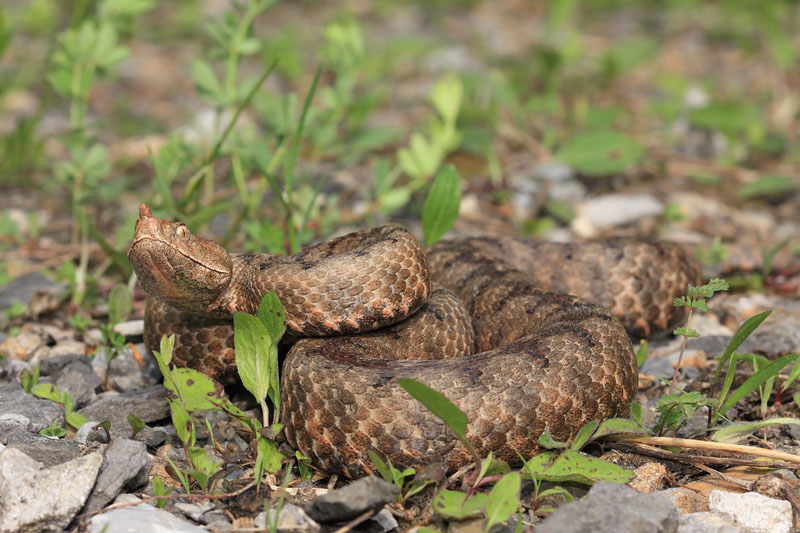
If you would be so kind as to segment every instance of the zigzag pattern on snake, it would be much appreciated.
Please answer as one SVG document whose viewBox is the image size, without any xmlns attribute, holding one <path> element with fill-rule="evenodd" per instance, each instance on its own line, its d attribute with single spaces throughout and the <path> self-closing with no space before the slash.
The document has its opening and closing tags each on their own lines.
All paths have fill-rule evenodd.
<svg viewBox="0 0 800 533">
<path fill-rule="evenodd" d="M 183 224 L 158 220 L 143 203 L 129 257 L 148 298 L 144 338 L 149 349 L 157 348 L 162 334 L 176 334 L 175 362 L 201 370 L 226 383 L 236 379 L 231 318 L 234 311 L 255 312 L 263 294 L 275 290 L 287 312 L 287 331 L 299 338 L 288 353 L 282 369 L 282 415 L 287 441 L 328 471 L 356 478 L 371 469 L 367 451 L 371 449 L 400 468 L 442 461 L 452 470 L 472 460 L 440 421 L 398 386 L 397 377 L 411 377 L 441 392 L 466 413 L 470 421 L 466 435 L 479 454 L 514 462 L 539 452 L 538 437 L 547 429 L 558 440 L 568 440 L 584 423 L 626 414 L 637 390 L 637 369 L 629 334 L 640 338 L 671 327 L 683 317 L 671 302 L 699 279 L 698 269 L 679 245 L 638 240 L 617 240 L 580 244 L 561 244 L 504 238 L 465 238 L 439 242 L 425 253 L 411 233 L 393 225 L 350 234 L 306 249 L 289 258 L 258 254 L 230 254 L 213 242 L 192 235 Z"/>
</svg>

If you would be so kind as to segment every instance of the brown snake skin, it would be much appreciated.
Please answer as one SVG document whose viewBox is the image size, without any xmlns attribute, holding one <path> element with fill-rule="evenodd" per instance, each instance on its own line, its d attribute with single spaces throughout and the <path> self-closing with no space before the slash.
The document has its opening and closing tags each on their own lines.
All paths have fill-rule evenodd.
<svg viewBox="0 0 800 533">
<path fill-rule="evenodd" d="M 396 377 L 411 377 L 441 392 L 466 413 L 470 421 L 466 434 L 478 453 L 513 462 L 538 452 L 538 438 L 546 428 L 558 440 L 570 439 L 584 423 L 626 414 L 637 390 L 637 369 L 628 331 L 638 338 L 671 327 L 682 317 L 671 302 L 699 279 L 698 269 L 680 246 L 631 239 L 572 245 L 499 238 L 466 238 L 440 242 L 425 254 L 411 233 L 392 225 L 347 235 L 306 249 L 289 258 L 257 254 L 229 255 L 221 246 L 192 235 L 183 224 L 158 220 L 143 203 L 129 256 L 143 290 L 149 294 L 145 319 L 145 341 L 151 352 L 163 334 L 176 334 L 175 363 L 199 369 L 226 383 L 236 379 L 231 318 L 234 311 L 254 312 L 263 294 L 275 290 L 287 312 L 287 329 L 299 338 L 285 359 L 282 374 L 282 415 L 287 441 L 328 471 L 356 478 L 372 469 L 366 451 L 371 449 L 401 468 L 442 461 L 452 470 L 472 460 L 443 424 L 397 385 Z"/>
</svg>

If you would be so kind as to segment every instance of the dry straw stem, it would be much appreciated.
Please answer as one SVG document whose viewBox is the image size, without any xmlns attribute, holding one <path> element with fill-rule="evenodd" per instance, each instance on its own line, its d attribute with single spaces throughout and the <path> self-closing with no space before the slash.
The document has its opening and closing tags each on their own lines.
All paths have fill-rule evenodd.
<svg viewBox="0 0 800 533">
<path fill-rule="evenodd" d="M 690 439 L 663 437 L 650 437 L 617 435 L 606 439 L 606 441 L 612 441 L 658 446 L 666 446 L 693 449 L 700 449 L 743 454 L 778 460 L 800 465 L 800 456 L 784 452 L 756 447 L 750 446 Z"/>
</svg>

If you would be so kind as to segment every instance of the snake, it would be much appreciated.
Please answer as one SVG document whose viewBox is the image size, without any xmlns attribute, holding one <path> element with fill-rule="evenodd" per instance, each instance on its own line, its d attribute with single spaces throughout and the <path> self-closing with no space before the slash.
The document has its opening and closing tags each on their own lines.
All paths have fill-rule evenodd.
<svg viewBox="0 0 800 533">
<path fill-rule="evenodd" d="M 506 237 L 462 237 L 439 241 L 425 250 L 411 232 L 392 224 L 347 234 L 306 248 L 291 256 L 252 253 L 230 254 L 219 244 L 193 234 L 183 223 L 161 220 L 142 203 L 128 257 L 146 298 L 144 343 L 150 352 L 158 348 L 161 336 L 175 334 L 174 363 L 202 371 L 224 385 L 237 380 L 232 316 L 237 312 L 256 314 L 261 298 L 272 290 L 285 308 L 287 337 L 293 342 L 281 370 L 281 416 L 285 441 L 326 471 L 354 479 L 375 471 L 369 452 L 401 469 L 439 463 L 453 471 L 472 462 L 474 456 L 446 424 L 403 389 L 398 378 L 411 378 L 444 395 L 467 416 L 466 438 L 478 454 L 514 463 L 542 452 L 540 437 L 546 430 L 556 440 L 570 440 L 585 423 L 627 415 L 638 390 L 638 372 L 632 341 L 676 326 L 685 315 L 672 301 L 699 280 L 699 268 L 688 252 L 678 244 L 630 237 L 580 243 L 558 243 Z"/>
</svg>

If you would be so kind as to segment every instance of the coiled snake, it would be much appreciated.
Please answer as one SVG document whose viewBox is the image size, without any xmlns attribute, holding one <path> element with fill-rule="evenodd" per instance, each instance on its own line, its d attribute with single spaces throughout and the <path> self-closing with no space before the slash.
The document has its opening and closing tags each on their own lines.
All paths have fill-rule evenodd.
<svg viewBox="0 0 800 533">
<path fill-rule="evenodd" d="M 367 450 L 372 450 L 399 467 L 442 461 L 452 470 L 471 460 L 442 422 L 409 396 L 396 382 L 397 377 L 411 377 L 442 393 L 466 413 L 470 421 L 466 434 L 478 453 L 513 462 L 538 452 L 538 438 L 545 429 L 560 441 L 570 438 L 584 423 L 626 414 L 637 390 L 637 370 L 629 333 L 639 338 L 670 327 L 682 317 L 671 302 L 698 279 L 698 269 L 680 246 L 636 240 L 617 240 L 573 245 L 500 238 L 465 238 L 439 242 L 425 253 L 412 235 L 398 226 L 385 226 L 340 237 L 286 257 L 257 254 L 230 255 L 218 244 L 192 235 L 183 224 L 158 220 L 143 203 L 129 256 L 143 290 L 149 294 L 145 319 L 145 340 L 149 349 L 157 348 L 162 335 L 176 333 L 175 362 L 201 370 L 226 383 L 236 379 L 231 316 L 236 311 L 254 313 L 264 293 L 275 290 L 287 312 L 287 331 L 300 338 L 291 348 L 282 368 L 282 415 L 287 441 L 328 471 L 356 478 L 371 468 Z"/>
</svg>

